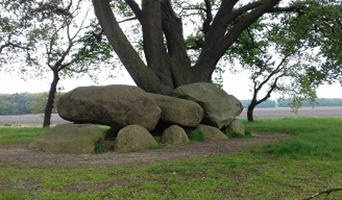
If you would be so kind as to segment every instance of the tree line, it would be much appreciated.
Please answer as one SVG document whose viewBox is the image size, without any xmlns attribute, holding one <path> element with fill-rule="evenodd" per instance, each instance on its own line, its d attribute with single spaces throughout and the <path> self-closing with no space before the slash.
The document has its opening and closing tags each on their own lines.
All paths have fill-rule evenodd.
<svg viewBox="0 0 342 200">
<path fill-rule="evenodd" d="M 342 99 L 340 98 L 319 98 L 315 99 L 315 102 L 313 102 L 307 100 L 303 101 L 300 107 L 310 107 L 315 106 L 313 107 L 328 106 L 342 106 Z M 285 99 L 277 101 L 275 100 L 268 100 L 256 106 L 256 108 L 267 108 L 286 107 L 292 107 L 293 105 L 293 100 L 291 99 Z M 240 100 L 244 108 L 248 108 L 251 102 L 251 100 Z"/>
<path fill-rule="evenodd" d="M 5 94 L 0 94 L 0 115 L 11 115 L 32 114 L 39 114 L 44 113 L 45 108 L 48 97 L 48 92 L 43 92 L 45 93 L 27 93 Z M 54 113 L 58 112 L 57 111 L 55 107 L 52 111 Z M 55 96 L 58 98 L 61 94 L 59 93 Z"/>
</svg>

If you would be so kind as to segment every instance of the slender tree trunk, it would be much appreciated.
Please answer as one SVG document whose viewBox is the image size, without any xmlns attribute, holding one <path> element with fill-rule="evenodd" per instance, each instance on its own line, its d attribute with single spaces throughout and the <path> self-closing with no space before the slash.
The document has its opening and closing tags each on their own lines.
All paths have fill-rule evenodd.
<svg viewBox="0 0 342 200">
<path fill-rule="evenodd" d="M 247 118 L 249 122 L 253 122 L 254 120 L 253 112 L 255 107 L 256 107 L 257 104 L 255 104 L 257 103 L 252 101 L 250 105 L 248 106 L 247 113 Z"/>
<path fill-rule="evenodd" d="M 53 71 L 54 76 L 53 77 L 53 81 L 52 81 L 48 97 L 48 100 L 45 109 L 44 118 L 43 127 L 49 127 L 51 122 L 51 116 L 54 105 L 56 90 L 57 92 L 57 85 L 60 79 L 59 78 L 58 73 L 57 71 Z"/>
</svg>

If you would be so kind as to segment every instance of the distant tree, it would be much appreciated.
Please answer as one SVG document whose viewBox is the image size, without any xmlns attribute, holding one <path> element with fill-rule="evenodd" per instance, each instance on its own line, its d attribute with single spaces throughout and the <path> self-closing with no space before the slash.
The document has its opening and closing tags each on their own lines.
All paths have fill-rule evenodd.
<svg viewBox="0 0 342 200">
<path fill-rule="evenodd" d="M 90 8 L 88 4 L 81 0 L 71 0 L 67 1 L 59 0 L 51 0 L 47 1 L 26 1 L 19 5 L 16 9 L 22 11 L 23 18 L 31 22 L 31 26 L 26 29 L 27 33 L 26 38 L 31 49 L 26 53 L 26 65 L 19 70 L 25 74 L 34 74 L 34 76 L 45 76 L 48 71 L 52 71 L 52 81 L 45 109 L 44 120 L 43 127 L 48 127 L 50 124 L 51 113 L 54 106 L 55 95 L 57 91 L 57 86 L 61 76 L 71 76 L 80 75 L 80 73 L 88 73 L 92 70 L 100 70 L 104 65 L 112 56 L 111 51 L 111 47 L 102 35 L 102 30 L 95 20 L 89 19 L 88 14 Z M 8 6 L 18 5 L 19 1 L 9 1 Z"/>
<path fill-rule="evenodd" d="M 309 99 L 312 104 L 315 100 L 316 96 L 316 87 L 324 81 L 341 80 L 342 74 L 334 74 L 341 70 L 341 58 L 338 53 L 341 49 L 342 40 L 334 34 L 342 29 L 342 24 L 336 21 L 342 20 L 342 7 L 333 5 L 327 6 L 322 3 L 313 1 L 308 7 L 293 15 L 284 15 L 279 22 L 272 22 L 264 23 L 261 21 L 256 22 L 244 31 L 240 36 L 238 40 L 228 52 L 229 57 L 233 63 L 238 60 L 241 65 L 252 72 L 251 77 L 253 84 L 253 96 L 247 110 L 247 117 L 248 121 L 254 121 L 253 112 L 255 107 L 269 99 L 272 93 L 276 92 L 284 97 L 290 97 L 292 100 L 291 105 L 295 110 L 302 106 L 304 100 Z M 334 49 L 335 53 L 322 51 L 317 48 L 324 49 Z M 329 26 L 337 31 L 326 30 L 325 26 Z M 305 4 L 299 3 L 296 6 L 303 8 Z M 265 92 L 264 96 L 260 97 L 260 92 Z"/>
<path fill-rule="evenodd" d="M 39 93 L 31 94 L 32 96 L 31 100 L 30 98 L 29 107 L 30 113 L 35 114 L 41 114 L 45 112 L 46 104 L 48 100 L 49 94 L 48 92 L 42 92 L 44 93 Z M 55 95 L 55 101 L 58 100 L 61 95 L 63 95 L 63 93 L 57 92 Z M 52 112 L 53 113 L 57 113 L 57 111 L 56 107 L 53 107 Z"/>
<path fill-rule="evenodd" d="M 12 115 L 33 114 L 40 114 L 44 113 L 46 105 L 46 103 L 49 95 L 48 91 L 43 93 L 26 93 L 4 94 L 0 94 L 0 115 Z M 63 94 L 61 93 L 57 93 L 56 96 L 57 99 Z M 56 108 L 54 108 L 52 112 L 57 112 Z"/>
</svg>

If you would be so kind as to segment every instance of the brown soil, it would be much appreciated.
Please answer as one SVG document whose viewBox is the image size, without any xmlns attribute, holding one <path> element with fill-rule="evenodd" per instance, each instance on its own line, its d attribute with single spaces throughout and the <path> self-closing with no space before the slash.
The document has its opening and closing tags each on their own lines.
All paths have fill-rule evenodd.
<svg viewBox="0 0 342 200">
<path fill-rule="evenodd" d="M 29 143 L 21 143 L 17 144 L 0 146 L 0 164 L 34 164 L 34 163 L 46 165 L 59 165 L 78 168 L 83 167 L 104 167 L 128 165 L 138 165 L 161 161 L 172 160 L 178 160 L 190 158 L 213 156 L 222 155 L 245 150 L 253 147 L 271 144 L 290 137 L 290 134 L 274 133 L 267 133 L 255 132 L 252 134 L 256 137 L 251 138 L 237 139 L 230 139 L 226 141 L 204 142 L 192 142 L 187 144 L 168 146 L 164 148 L 139 152 L 125 153 L 119 153 L 111 152 L 95 155 L 81 155 L 59 154 L 53 154 L 42 152 L 37 152 L 31 151 L 28 147 Z"/>
</svg>

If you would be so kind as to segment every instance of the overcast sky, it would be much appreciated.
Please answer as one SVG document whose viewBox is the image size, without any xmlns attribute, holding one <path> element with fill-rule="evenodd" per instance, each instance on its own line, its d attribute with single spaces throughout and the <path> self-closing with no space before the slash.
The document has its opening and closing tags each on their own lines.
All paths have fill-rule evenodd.
<svg viewBox="0 0 342 200">
<path fill-rule="evenodd" d="M 1 71 L 0 78 L 0 93 L 4 93 L 9 94 L 27 92 L 32 93 L 47 92 L 50 87 L 51 80 L 47 79 L 48 78 L 42 80 L 38 79 L 22 80 L 18 76 L 7 74 Z M 234 74 L 227 72 L 223 75 L 224 83 L 224 90 L 228 93 L 233 95 L 241 100 L 246 99 L 251 99 L 252 93 L 249 91 L 251 87 L 251 82 L 248 78 L 248 74 L 244 73 Z M 118 78 L 106 79 L 107 75 L 104 74 L 100 75 L 99 85 L 122 84 L 135 85 L 133 81 L 125 70 L 115 71 L 112 73 Z M 58 86 L 64 88 L 64 92 L 69 91 L 77 87 L 84 86 L 97 85 L 87 76 L 77 79 L 61 79 Z M 342 98 L 342 88 L 339 83 L 336 83 L 332 85 L 324 85 L 319 88 L 317 92 L 319 98 Z M 276 96 L 272 96 L 272 100 L 276 98 Z"/>
</svg>

